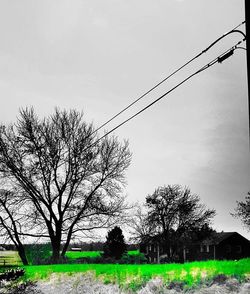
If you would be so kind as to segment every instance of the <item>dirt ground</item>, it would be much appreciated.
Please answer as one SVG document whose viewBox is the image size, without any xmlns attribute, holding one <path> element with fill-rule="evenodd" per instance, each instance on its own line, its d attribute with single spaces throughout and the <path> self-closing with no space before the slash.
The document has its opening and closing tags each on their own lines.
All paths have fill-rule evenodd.
<svg viewBox="0 0 250 294">
<path fill-rule="evenodd" d="M 40 281 L 34 284 L 24 287 L 20 286 L 15 289 L 7 290 L 4 286 L 0 291 L 1 294 L 17 294 L 21 293 L 28 294 L 84 294 L 130 294 L 135 293 L 130 290 L 123 290 L 119 289 L 118 285 L 106 284 L 96 280 L 90 275 L 76 274 L 78 275 L 70 276 L 62 275 L 60 276 L 52 275 L 49 281 Z M 193 294 L 226 294 L 231 293 L 246 294 L 250 294 L 250 282 L 241 283 L 233 278 L 222 281 L 211 282 L 210 284 L 201 286 L 200 288 L 188 290 L 182 289 L 181 285 L 174 284 L 170 287 L 164 286 L 163 281 L 159 278 L 157 278 L 148 282 L 143 288 L 136 291 L 137 294 L 178 294 L 182 293 Z"/>
</svg>

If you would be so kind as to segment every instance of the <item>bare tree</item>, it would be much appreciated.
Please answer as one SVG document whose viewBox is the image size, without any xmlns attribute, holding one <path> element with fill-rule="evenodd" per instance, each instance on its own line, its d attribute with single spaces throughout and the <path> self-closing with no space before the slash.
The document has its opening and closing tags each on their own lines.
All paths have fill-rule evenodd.
<svg viewBox="0 0 250 294">
<path fill-rule="evenodd" d="M 24 247 L 22 241 L 22 227 L 25 227 L 20 223 L 24 224 L 25 220 L 21 212 L 22 208 L 22 204 L 15 198 L 12 192 L 4 190 L 0 190 L 0 234 L 6 241 L 11 240 L 15 246 L 22 261 L 24 265 L 28 265 L 28 261 L 26 256 Z"/>
<path fill-rule="evenodd" d="M 155 232 L 154 224 L 150 223 L 147 217 L 147 212 L 142 210 L 144 209 L 138 204 L 134 206 L 134 210 L 128 223 L 130 229 L 130 233 L 131 237 L 130 240 L 137 243 L 141 243 L 146 242 L 149 238 L 153 236 Z"/>
<path fill-rule="evenodd" d="M 125 182 L 125 172 L 130 163 L 131 157 L 128 147 L 128 142 L 119 143 L 116 137 L 109 138 L 105 137 L 100 141 L 92 125 L 83 121 L 83 114 L 73 110 L 67 112 L 56 109 L 52 115 L 43 119 L 39 119 L 32 108 L 20 110 L 20 115 L 16 123 L 7 127 L 2 126 L 0 130 L 0 172 L 7 185 L 18 188 L 22 193 L 18 196 L 20 201 L 25 201 L 29 209 L 28 213 L 36 229 L 36 234 L 43 233 L 46 228 L 51 242 L 54 262 L 58 261 L 60 256 L 64 256 L 71 239 L 77 233 L 110 226 L 119 218 L 126 207 L 123 189 Z M 65 242 L 60 254 L 61 241 Z"/>
<path fill-rule="evenodd" d="M 232 214 L 234 217 L 239 218 L 248 230 L 250 230 L 250 192 L 247 193 L 249 194 L 245 197 L 245 201 L 237 201 L 237 206 L 234 214 Z"/>
<path fill-rule="evenodd" d="M 180 185 L 170 185 L 157 188 L 153 194 L 146 197 L 146 204 L 148 208 L 147 220 L 154 228 L 154 235 L 160 235 L 163 244 L 171 259 L 174 255 L 176 250 L 180 244 L 186 242 L 193 234 L 193 232 L 201 230 L 206 225 L 210 223 L 212 218 L 215 216 L 215 210 L 207 209 L 204 204 L 201 204 L 199 196 L 191 193 L 190 189 L 181 187 Z"/>
</svg>

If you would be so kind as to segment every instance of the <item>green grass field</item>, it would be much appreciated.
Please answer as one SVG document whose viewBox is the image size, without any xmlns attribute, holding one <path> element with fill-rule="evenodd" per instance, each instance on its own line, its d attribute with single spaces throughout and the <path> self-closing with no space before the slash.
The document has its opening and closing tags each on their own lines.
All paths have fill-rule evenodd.
<svg viewBox="0 0 250 294">
<path fill-rule="evenodd" d="M 66 257 L 70 258 L 68 259 L 86 258 L 92 258 L 101 257 L 101 255 L 102 251 L 67 251 L 66 253 Z M 128 255 L 133 256 L 139 255 L 140 254 L 139 250 L 134 250 L 132 251 L 128 251 Z"/>
<path fill-rule="evenodd" d="M 70 275 L 77 273 L 84 273 L 91 272 L 97 279 L 101 279 L 105 283 L 118 283 L 121 287 L 134 289 L 138 288 L 152 278 L 157 277 L 161 277 L 167 284 L 171 282 L 181 282 L 187 285 L 187 287 L 197 285 L 203 281 L 208 281 L 221 274 L 231 277 L 235 277 L 240 280 L 244 280 L 246 277 L 250 278 L 250 258 L 237 261 L 217 261 L 193 262 L 182 264 L 97 264 L 67 264 L 51 265 L 29 266 L 22 266 L 25 270 L 24 280 L 29 280 L 36 281 L 36 280 L 49 278 L 52 273 L 62 273 Z M 0 266 L 5 258 L 6 266 L 12 265 L 17 266 L 21 266 L 21 262 L 16 251 L 0 251 Z M 100 256 L 101 251 L 78 252 L 72 251 L 68 251 L 66 255 L 68 258 L 73 260 L 77 258 L 92 258 Z M 137 255 L 141 253 L 138 251 L 129 251 L 129 255 Z"/>
<path fill-rule="evenodd" d="M 3 265 L 10 266 L 18 266 L 22 265 L 22 263 L 18 254 L 17 251 L 0 251 L 0 266 L 5 266 Z M 82 258 L 86 258 L 90 259 L 93 258 L 101 257 L 101 255 L 102 251 L 67 251 L 66 253 L 66 257 L 68 257 L 73 263 L 75 259 Z M 128 255 L 133 256 L 138 255 L 141 253 L 137 250 L 133 250 L 135 251 L 128 251 Z"/>
<path fill-rule="evenodd" d="M 93 258 L 100 257 L 101 255 L 101 251 L 67 251 L 66 253 L 66 257 L 70 258 L 68 259 L 86 258 Z"/>
<path fill-rule="evenodd" d="M 238 261 L 218 261 L 196 262 L 181 264 L 167 264 L 155 265 L 151 264 L 133 265 L 109 264 L 64 264 L 60 265 L 26 266 L 24 267 L 26 271 L 25 279 L 33 280 L 46 279 L 53 273 L 66 273 L 72 275 L 72 274 L 82 272 L 82 273 L 91 272 L 99 279 L 100 279 L 106 283 L 117 283 L 121 286 L 127 288 L 137 288 L 144 284 L 153 277 L 162 277 L 166 283 L 175 282 L 182 282 L 190 287 L 198 284 L 203 281 L 210 280 L 214 277 L 221 274 L 239 279 L 243 279 L 250 276 L 250 259 L 243 259 Z"/>
</svg>

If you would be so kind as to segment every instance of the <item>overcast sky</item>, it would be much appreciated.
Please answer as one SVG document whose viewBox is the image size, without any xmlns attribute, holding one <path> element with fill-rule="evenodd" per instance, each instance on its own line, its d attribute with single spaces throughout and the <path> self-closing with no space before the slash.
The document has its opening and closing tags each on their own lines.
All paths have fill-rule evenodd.
<svg viewBox="0 0 250 294">
<path fill-rule="evenodd" d="M 88 121 L 98 126 L 184 63 L 204 49 L 217 38 L 244 20 L 244 0 L 85 0 L 34 1 L 30 0 L 0 0 L 0 120 L 4 123 L 15 121 L 20 107 L 33 106 L 40 116 L 51 114 L 56 106 L 67 109 L 74 108 L 84 112 Z M 151 194 L 159 185 L 178 184 L 190 187 L 191 191 L 198 194 L 205 205 L 218 211 L 213 227 L 220 231 L 237 231 L 250 239 L 250 234 L 230 214 L 236 206 L 236 200 L 243 200 L 250 189 L 250 169 L 248 137 L 247 83 L 246 54 L 244 50 L 236 50 L 233 56 L 196 76 L 145 112 L 119 129 L 114 133 L 121 139 L 129 139 L 133 159 L 127 174 L 127 183 L 126 191 L 129 201 L 138 201 L 143 203 L 147 194 Z M 152 101 L 199 68 L 243 38 L 240 34 L 234 33 L 223 39 L 209 51 L 179 73 L 153 93 L 146 97 L 134 108 L 106 127 L 106 131 Z M 244 25 L 238 29 L 245 30 Z"/>
</svg>

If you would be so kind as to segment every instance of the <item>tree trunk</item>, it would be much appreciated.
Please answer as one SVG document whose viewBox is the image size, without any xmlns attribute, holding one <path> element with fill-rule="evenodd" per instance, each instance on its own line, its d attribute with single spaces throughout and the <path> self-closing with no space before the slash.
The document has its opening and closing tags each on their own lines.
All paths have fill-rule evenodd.
<svg viewBox="0 0 250 294">
<path fill-rule="evenodd" d="M 52 239 L 51 238 L 52 254 L 52 262 L 55 263 L 59 263 L 60 259 L 60 252 L 61 238 L 56 238 L 56 237 Z"/>
<path fill-rule="evenodd" d="M 63 247 L 61 254 L 62 257 L 65 257 L 66 252 L 70 243 L 71 238 L 72 234 L 72 229 L 70 229 L 67 236 L 66 242 Z"/>
<path fill-rule="evenodd" d="M 26 256 L 25 250 L 22 244 L 20 246 L 20 243 L 17 247 L 18 253 L 20 257 L 23 264 L 23 265 L 27 265 L 29 264 Z"/>
<path fill-rule="evenodd" d="M 56 226 L 56 231 L 54 236 L 52 230 L 49 230 L 50 237 L 51 241 L 52 251 L 52 262 L 55 263 L 59 263 L 60 261 L 60 252 L 61 246 L 62 230 L 61 223 L 58 223 Z"/>
</svg>

